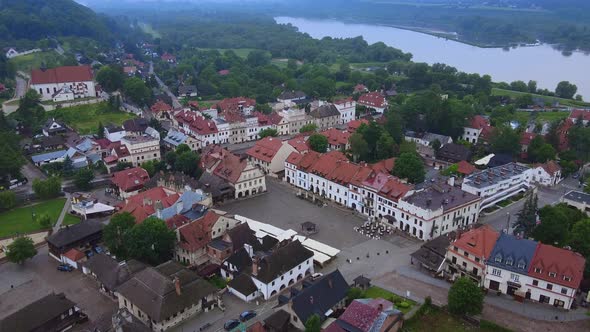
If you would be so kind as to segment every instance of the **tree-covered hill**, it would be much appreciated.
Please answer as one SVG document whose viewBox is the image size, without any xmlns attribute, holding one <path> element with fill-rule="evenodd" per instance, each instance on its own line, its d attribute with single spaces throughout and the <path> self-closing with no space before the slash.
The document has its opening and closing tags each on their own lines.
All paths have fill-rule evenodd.
<svg viewBox="0 0 590 332">
<path fill-rule="evenodd" d="M 112 19 L 97 14 L 92 10 L 71 0 L 0 0 L 0 45 L 7 46 L 20 41 L 34 41 L 50 37 L 61 37 L 65 36 L 86 37 L 102 42 L 106 42 L 112 39 L 117 26 Z"/>
</svg>

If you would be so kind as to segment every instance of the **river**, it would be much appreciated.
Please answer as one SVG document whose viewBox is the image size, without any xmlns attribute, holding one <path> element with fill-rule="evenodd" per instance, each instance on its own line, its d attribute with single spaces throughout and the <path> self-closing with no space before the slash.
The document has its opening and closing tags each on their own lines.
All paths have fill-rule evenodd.
<svg viewBox="0 0 590 332">
<path fill-rule="evenodd" d="M 385 26 L 365 24 L 349 24 L 334 20 L 317 20 L 288 17 L 275 17 L 277 23 L 284 24 L 290 23 L 302 32 L 307 33 L 314 38 L 320 39 L 327 36 L 335 38 L 342 38 L 362 36 L 368 43 L 383 42 L 388 45 L 413 54 L 413 62 L 442 63 L 455 67 L 461 71 L 469 73 L 489 74 L 494 81 L 500 81 L 511 82 L 517 80 L 525 81 L 536 80 L 539 88 L 546 88 L 553 91 L 559 82 L 566 80 L 577 85 L 579 94 L 585 96 L 585 100 L 590 100 L 590 56 L 580 52 L 574 52 L 568 56 L 546 44 L 535 46 L 519 47 L 506 50 L 499 48 L 482 48 L 418 32 Z"/>
</svg>

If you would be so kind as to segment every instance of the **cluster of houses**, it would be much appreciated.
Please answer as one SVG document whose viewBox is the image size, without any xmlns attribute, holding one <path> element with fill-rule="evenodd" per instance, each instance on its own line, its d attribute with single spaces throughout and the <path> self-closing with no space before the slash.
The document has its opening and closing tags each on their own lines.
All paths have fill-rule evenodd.
<svg viewBox="0 0 590 332">
<path fill-rule="evenodd" d="M 581 254 L 565 249 L 518 237 L 504 233 L 499 233 L 489 226 L 485 225 L 462 232 L 456 232 L 454 236 L 445 235 L 428 242 L 412 255 L 413 259 L 423 267 L 450 280 L 460 277 L 469 277 L 480 286 L 492 292 L 509 295 L 520 301 L 527 300 L 549 304 L 559 308 L 571 309 L 583 277 L 585 259 Z"/>
</svg>

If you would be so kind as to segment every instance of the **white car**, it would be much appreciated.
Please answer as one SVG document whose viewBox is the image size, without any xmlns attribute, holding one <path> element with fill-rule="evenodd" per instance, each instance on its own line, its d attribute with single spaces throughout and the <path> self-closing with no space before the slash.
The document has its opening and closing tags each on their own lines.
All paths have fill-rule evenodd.
<svg viewBox="0 0 590 332">
<path fill-rule="evenodd" d="M 311 280 L 314 281 L 322 277 L 324 275 L 321 273 L 314 273 L 313 275 L 312 273 Z"/>
</svg>

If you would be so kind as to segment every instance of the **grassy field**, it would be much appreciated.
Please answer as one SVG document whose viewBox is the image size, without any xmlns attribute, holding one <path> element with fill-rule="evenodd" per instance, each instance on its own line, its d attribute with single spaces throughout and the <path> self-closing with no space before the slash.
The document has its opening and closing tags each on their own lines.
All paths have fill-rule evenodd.
<svg viewBox="0 0 590 332">
<path fill-rule="evenodd" d="M 578 101 L 570 99 L 566 99 L 555 97 L 541 95 L 535 94 L 530 94 L 535 98 L 541 98 L 547 102 L 559 101 L 559 103 L 566 106 L 575 107 L 590 107 L 590 103 Z M 499 96 L 506 96 L 514 98 L 524 95 L 531 93 L 520 92 L 496 88 L 492 88 L 492 95 Z"/>
<path fill-rule="evenodd" d="M 62 225 L 72 225 L 77 224 L 81 222 L 81 220 L 80 218 L 75 216 L 68 213 L 64 216 L 64 220 L 62 221 Z"/>
<path fill-rule="evenodd" d="M 373 286 L 366 290 L 363 297 L 368 298 L 382 298 L 394 302 L 397 300 L 410 304 L 406 307 L 396 305 L 396 308 L 401 311 L 405 314 L 409 312 L 416 304 L 416 302 L 402 297 L 381 288 Z"/>
<path fill-rule="evenodd" d="M 434 332 L 461 332 L 472 331 L 495 332 L 511 332 L 509 330 L 487 321 L 481 321 L 481 325 L 478 327 L 472 325 L 458 318 L 453 316 L 442 310 L 433 307 L 429 307 L 421 314 L 417 314 L 405 322 L 403 328 L 404 331 L 413 332 L 425 331 Z"/>
<path fill-rule="evenodd" d="M 66 200 L 65 198 L 58 198 L 56 199 L 50 200 L 31 205 L 18 208 L 0 214 L 0 237 L 5 237 L 14 235 L 18 233 L 28 233 L 40 230 L 42 229 L 41 225 L 35 220 L 33 220 L 32 214 L 38 215 L 41 214 L 48 214 L 52 220 L 52 224 L 55 224 L 62 210 Z M 68 221 L 73 223 L 73 219 L 69 218 Z"/>
<path fill-rule="evenodd" d="M 134 118 L 133 114 L 122 112 L 109 112 L 106 102 L 101 103 L 63 108 L 47 112 L 48 117 L 55 117 L 55 118 L 63 121 L 75 129 L 81 134 L 88 134 L 96 132 L 99 121 L 105 126 L 109 124 L 121 125 L 126 120 Z"/>
<path fill-rule="evenodd" d="M 63 60 L 63 56 L 59 55 L 56 51 L 50 50 L 51 51 L 39 52 L 20 56 L 10 59 L 10 62 L 14 64 L 16 70 L 22 71 L 28 73 L 33 69 L 40 68 L 43 62 L 49 68 L 55 67 L 61 65 Z"/>
</svg>

